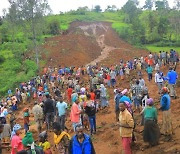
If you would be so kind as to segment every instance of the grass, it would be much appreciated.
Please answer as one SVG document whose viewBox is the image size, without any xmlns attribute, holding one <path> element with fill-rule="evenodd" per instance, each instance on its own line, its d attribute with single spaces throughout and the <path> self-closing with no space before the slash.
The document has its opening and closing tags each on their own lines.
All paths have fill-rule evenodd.
<svg viewBox="0 0 180 154">
<path fill-rule="evenodd" d="M 167 47 L 169 46 L 165 47 L 159 47 L 151 45 L 147 45 L 145 46 L 149 51 L 153 52 L 166 51 L 170 51 L 170 49 L 173 49 L 179 53 L 180 53 L 180 47 Z"/>
</svg>

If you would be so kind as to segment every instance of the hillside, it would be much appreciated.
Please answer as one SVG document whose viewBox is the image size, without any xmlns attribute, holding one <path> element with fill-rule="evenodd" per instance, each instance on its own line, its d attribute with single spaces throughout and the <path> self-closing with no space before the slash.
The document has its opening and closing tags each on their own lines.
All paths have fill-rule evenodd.
<svg viewBox="0 0 180 154">
<path fill-rule="evenodd" d="M 100 64 L 105 65 L 112 66 L 110 65 L 118 64 L 120 59 L 129 60 L 142 55 L 144 56 L 148 54 L 147 51 L 136 48 L 119 38 L 115 31 L 111 27 L 109 23 L 103 22 L 73 22 L 71 25 L 68 33 L 64 35 L 58 36 L 52 38 L 48 38 L 43 46 L 48 52 L 48 54 L 43 56 L 44 60 L 48 62 L 46 66 L 52 66 L 57 67 L 60 65 L 69 66 L 74 65 L 78 66 L 85 65 L 90 63 L 93 64 L 97 62 Z M 97 113 L 97 134 L 92 138 L 97 154 L 105 153 L 108 154 L 119 154 L 121 150 L 121 140 L 119 135 L 119 131 L 115 121 L 114 104 L 113 98 L 114 96 L 112 88 L 108 89 L 110 96 L 110 106 L 107 110 Z M 174 131 L 173 140 L 167 143 L 162 136 L 160 140 L 160 145 L 147 149 L 146 145 L 143 141 L 142 136 L 142 131 L 143 127 L 137 125 L 135 130 L 135 134 L 137 138 L 137 142 L 133 148 L 134 154 L 152 154 L 150 153 L 159 154 L 171 154 L 180 152 L 180 123 L 179 119 L 180 105 L 180 100 L 179 96 L 177 100 L 172 100 L 172 115 L 173 125 Z M 149 89 L 150 95 L 155 101 L 158 108 L 159 106 L 159 97 L 157 91 L 157 87 L 153 81 L 149 82 L 147 80 L 147 75 L 143 70 L 143 76 Z M 119 76 L 117 84 L 117 87 L 124 88 L 129 88 L 129 82 L 131 77 L 126 79 L 122 81 Z M 160 128 L 162 123 L 162 112 L 158 112 L 158 121 Z M 140 123 L 141 117 L 139 114 L 135 113 L 136 122 Z M 51 132 L 49 135 L 49 139 L 53 145 L 53 135 Z M 71 128 L 71 123 L 68 117 L 67 126 Z M 162 70 L 166 73 L 169 67 L 163 67 Z M 35 129 L 35 125 L 31 125 L 31 129 Z M 178 85 L 177 92 L 178 94 L 180 91 L 180 89 Z M 180 72 L 180 68 L 178 64 L 177 71 Z M 61 51 L 63 50 L 69 52 L 67 53 Z M 86 82 L 87 77 L 83 78 Z M 132 75 L 136 75 L 135 71 Z M 36 130 L 34 130 L 36 136 Z"/>
</svg>

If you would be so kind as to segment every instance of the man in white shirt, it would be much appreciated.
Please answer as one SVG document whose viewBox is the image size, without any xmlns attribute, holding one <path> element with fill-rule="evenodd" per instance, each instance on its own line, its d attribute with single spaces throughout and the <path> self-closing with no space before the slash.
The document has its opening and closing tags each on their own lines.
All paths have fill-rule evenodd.
<svg viewBox="0 0 180 154">
<path fill-rule="evenodd" d="M 163 73 L 158 70 L 155 74 L 155 82 L 158 86 L 159 94 L 161 94 L 161 90 L 163 86 L 164 79 L 163 78 Z"/>
</svg>

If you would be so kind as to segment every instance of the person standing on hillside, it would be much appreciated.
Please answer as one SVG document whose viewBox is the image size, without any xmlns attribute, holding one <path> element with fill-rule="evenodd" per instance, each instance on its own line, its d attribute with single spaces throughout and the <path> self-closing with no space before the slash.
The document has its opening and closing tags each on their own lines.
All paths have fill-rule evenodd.
<svg viewBox="0 0 180 154">
<path fill-rule="evenodd" d="M 70 142 L 69 149 L 69 154 L 94 154 L 96 153 L 92 142 L 90 136 L 84 133 L 84 130 L 82 125 L 77 125 L 75 129 L 76 133 L 77 134 L 73 136 Z"/>
<path fill-rule="evenodd" d="M 116 83 L 116 72 L 113 70 L 112 69 L 110 73 L 111 81 L 111 86 L 114 87 Z"/>
<path fill-rule="evenodd" d="M 40 133 L 42 129 L 43 119 L 43 110 L 41 106 L 35 101 L 34 105 L 32 109 L 32 112 L 34 116 L 34 119 L 36 123 L 39 134 Z"/>
<path fill-rule="evenodd" d="M 78 98 L 75 102 L 75 104 L 74 102 L 71 108 L 70 118 L 72 122 L 72 125 L 75 133 L 75 129 L 76 125 L 81 124 L 80 116 L 82 112 L 79 107 L 78 104 L 79 104 L 79 100 Z"/>
<path fill-rule="evenodd" d="M 168 87 L 170 90 L 170 96 L 176 98 L 176 96 L 175 85 L 178 77 L 177 72 L 172 69 L 172 67 L 170 67 L 168 72 L 166 78 L 168 81 Z"/>
<path fill-rule="evenodd" d="M 158 70 L 155 74 L 155 83 L 157 84 L 158 88 L 159 94 L 161 94 L 161 90 L 163 86 L 164 82 L 163 84 L 164 80 L 163 75 L 163 72 L 161 72 Z"/>
<path fill-rule="evenodd" d="M 120 103 L 119 106 L 120 110 L 119 119 L 120 133 L 121 139 L 122 137 L 122 142 L 123 150 L 125 154 L 132 154 L 131 146 L 132 138 L 133 130 L 134 126 L 134 122 L 133 118 L 131 114 L 127 109 L 124 103 Z"/>
<path fill-rule="evenodd" d="M 139 80 L 136 80 L 136 84 L 133 86 L 132 87 L 132 91 L 134 98 L 134 104 L 136 110 L 137 108 L 140 113 L 140 104 L 141 102 L 143 89 L 142 88 L 139 84 Z"/>
<path fill-rule="evenodd" d="M 150 146 L 154 146 L 158 144 L 159 140 L 160 134 L 159 128 L 157 122 L 157 110 L 153 105 L 153 99 L 151 98 L 147 100 L 147 105 L 144 110 L 143 112 L 144 114 L 144 124 L 145 122 L 144 126 L 143 139 L 145 142 L 149 142 Z"/>
<path fill-rule="evenodd" d="M 66 116 L 66 112 L 68 105 L 67 107 L 67 103 L 64 102 L 62 96 L 61 97 L 60 95 L 59 100 L 56 105 L 56 106 L 58 113 L 57 111 L 58 115 L 58 121 L 63 131 L 65 128 L 65 124 Z"/>
<path fill-rule="evenodd" d="M 119 89 L 115 89 L 114 91 L 115 95 L 114 97 L 115 107 L 116 120 L 117 124 L 119 120 L 119 115 L 120 111 L 119 107 L 120 99 L 123 95 L 122 95 L 120 90 Z"/>
<path fill-rule="evenodd" d="M 50 95 L 48 94 L 47 93 L 46 98 L 47 98 L 45 102 L 44 103 L 44 114 L 46 118 L 46 122 L 47 130 L 51 129 L 49 128 L 52 127 L 52 123 L 54 122 L 54 114 L 55 112 L 54 107 L 54 103 L 52 99 L 50 99 Z"/>
<path fill-rule="evenodd" d="M 153 69 L 151 65 L 148 65 L 147 69 L 146 70 L 148 74 L 148 80 L 151 81 L 152 79 L 152 77 Z"/>
<path fill-rule="evenodd" d="M 162 134 L 164 134 L 167 138 L 169 141 L 171 138 L 171 136 L 173 132 L 172 127 L 171 113 L 170 104 L 171 106 L 171 101 L 170 97 L 168 93 L 168 89 L 167 87 L 163 87 L 162 90 L 162 94 L 160 102 L 161 107 L 158 109 L 161 110 L 163 114 L 162 129 Z"/>
<path fill-rule="evenodd" d="M 91 100 L 91 98 L 90 94 L 87 94 L 87 100 L 85 108 L 85 112 L 88 116 L 90 125 L 90 132 L 92 136 L 93 132 L 95 135 L 96 131 L 96 115 L 97 107 L 97 103 Z"/>
</svg>

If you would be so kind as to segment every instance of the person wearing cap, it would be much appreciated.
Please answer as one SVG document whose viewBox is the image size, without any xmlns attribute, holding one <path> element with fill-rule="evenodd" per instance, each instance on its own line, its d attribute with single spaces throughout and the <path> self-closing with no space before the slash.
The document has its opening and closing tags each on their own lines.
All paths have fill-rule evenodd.
<svg viewBox="0 0 180 154">
<path fill-rule="evenodd" d="M 22 127 L 18 124 L 16 124 L 15 126 L 14 124 L 13 130 L 11 134 L 11 148 L 12 146 L 11 150 L 11 154 L 15 154 L 20 151 L 23 150 L 23 146 L 21 137 L 20 136 L 21 131 Z"/>
<path fill-rule="evenodd" d="M 168 81 L 168 87 L 170 91 L 170 96 L 176 98 L 176 96 L 175 85 L 178 78 L 178 75 L 176 71 L 174 71 L 172 67 L 170 67 L 168 72 L 166 78 Z"/>
<path fill-rule="evenodd" d="M 158 109 L 161 110 L 163 115 L 162 120 L 162 131 L 161 133 L 165 135 L 169 141 L 171 138 L 171 136 L 173 132 L 172 127 L 171 113 L 170 104 L 171 106 L 171 101 L 170 97 L 168 93 L 168 89 L 167 87 L 163 87 L 162 90 L 162 94 L 160 102 L 161 107 Z"/>
<path fill-rule="evenodd" d="M 120 134 L 122 140 L 122 144 L 123 150 L 125 154 L 131 154 L 132 152 L 131 148 L 132 138 L 134 125 L 134 121 L 132 116 L 130 112 L 127 109 L 125 103 L 120 103 L 119 105 L 120 111 L 119 118 Z"/>
<path fill-rule="evenodd" d="M 43 122 L 43 116 L 44 118 L 43 114 L 43 110 L 41 106 L 35 101 L 34 105 L 32 109 L 32 112 L 34 116 L 34 119 L 36 123 L 39 134 L 40 133 L 42 128 Z"/>
<path fill-rule="evenodd" d="M 151 146 L 154 146 L 158 144 L 160 135 L 160 131 L 157 123 L 157 110 L 153 105 L 154 103 L 152 98 L 149 98 L 147 101 L 147 105 L 144 110 L 143 113 L 144 111 L 144 121 L 145 125 L 144 123 L 143 139 L 145 142 L 149 142 L 150 147 Z"/>
</svg>

